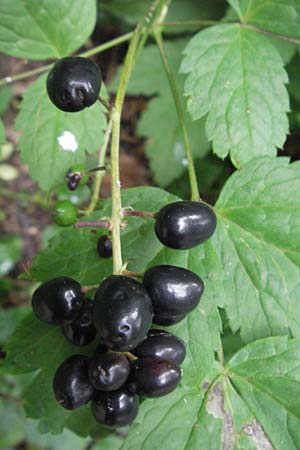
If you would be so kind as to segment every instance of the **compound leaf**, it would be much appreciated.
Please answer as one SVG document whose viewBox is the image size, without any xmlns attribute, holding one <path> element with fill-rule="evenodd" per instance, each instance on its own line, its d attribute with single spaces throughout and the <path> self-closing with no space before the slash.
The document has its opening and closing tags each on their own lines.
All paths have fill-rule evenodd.
<svg viewBox="0 0 300 450">
<path fill-rule="evenodd" d="M 208 139 L 212 140 L 214 152 L 221 158 L 227 156 L 229 152 L 234 163 L 239 168 L 251 159 L 261 156 L 275 156 L 277 147 L 283 146 L 288 128 L 288 121 L 286 113 L 289 109 L 289 99 L 285 85 L 287 78 L 280 55 L 273 45 L 263 36 L 251 30 L 243 28 L 240 24 L 222 24 L 203 31 L 194 36 L 184 51 L 185 56 L 181 66 L 181 72 L 188 74 L 185 86 L 185 90 L 188 97 L 188 109 L 194 121 L 207 115 L 206 128 Z"/>
<path fill-rule="evenodd" d="M 0 50 L 10 55 L 22 58 L 36 59 L 59 58 L 70 54 L 83 45 L 92 32 L 96 22 L 96 0 L 77 0 L 75 3 L 71 0 L 64 0 L 63 2 L 59 0 L 2 0 L 0 4 Z"/>
</svg>

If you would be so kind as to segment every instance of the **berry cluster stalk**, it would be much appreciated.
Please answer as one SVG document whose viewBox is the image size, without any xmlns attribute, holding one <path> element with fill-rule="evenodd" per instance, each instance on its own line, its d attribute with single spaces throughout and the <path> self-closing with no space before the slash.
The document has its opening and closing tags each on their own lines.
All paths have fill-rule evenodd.
<svg viewBox="0 0 300 450">
<path fill-rule="evenodd" d="M 120 274 L 122 271 L 122 260 L 120 236 L 122 204 L 121 203 L 121 188 L 119 168 L 119 153 L 120 137 L 121 115 L 128 81 L 130 77 L 136 58 L 137 51 L 140 50 L 139 44 L 143 35 L 144 35 L 142 42 L 145 42 L 145 35 L 148 35 L 155 19 L 159 18 L 161 14 L 166 11 L 171 0 L 155 0 L 148 11 L 146 15 L 139 23 L 130 42 L 126 56 L 116 96 L 116 100 L 111 112 L 112 126 L 111 164 L 112 205 L 112 236 L 113 258 L 113 274 Z"/>
<path fill-rule="evenodd" d="M 182 132 L 183 138 L 186 154 L 188 161 L 188 168 L 191 190 L 191 199 L 197 202 L 200 198 L 194 164 L 193 159 L 192 150 L 189 139 L 185 122 L 183 109 L 180 97 L 177 90 L 176 83 L 174 79 L 172 71 L 167 57 L 164 46 L 161 33 L 158 29 L 154 31 L 154 36 L 160 51 L 162 61 L 167 75 L 174 100 L 178 117 Z"/>
</svg>

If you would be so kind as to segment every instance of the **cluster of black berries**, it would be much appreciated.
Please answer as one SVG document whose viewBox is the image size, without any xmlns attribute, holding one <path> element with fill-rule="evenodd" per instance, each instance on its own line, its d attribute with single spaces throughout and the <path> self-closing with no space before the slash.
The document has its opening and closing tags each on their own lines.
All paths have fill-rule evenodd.
<svg viewBox="0 0 300 450">
<path fill-rule="evenodd" d="M 53 387 L 56 399 L 63 407 L 72 410 L 91 401 L 93 414 L 100 423 L 113 428 L 130 424 L 137 415 L 139 397 L 160 397 L 173 391 L 181 380 L 181 370 L 179 366 L 185 358 L 185 344 L 172 333 L 159 329 L 150 329 L 152 324 L 166 326 L 180 322 L 198 305 L 204 289 L 203 281 L 190 270 L 170 265 L 159 265 L 146 270 L 140 283 L 132 277 L 120 275 L 112 275 L 102 281 L 97 290 L 93 301 L 87 299 L 79 283 L 70 278 L 61 277 L 45 282 L 33 293 L 32 306 L 37 317 L 46 323 L 60 325 L 66 338 L 75 345 L 86 345 L 96 338 L 99 346 L 91 357 L 79 354 L 72 355 L 63 362 L 55 373 Z M 164 245 L 173 249 L 190 249 L 202 243 L 214 233 L 216 226 L 216 217 L 212 209 L 203 202 L 182 201 L 165 205 L 155 216 L 155 234 Z M 101 73 L 93 62 L 79 58 L 64 58 L 56 63 L 48 76 L 47 89 L 50 99 L 60 110 L 72 112 L 79 111 L 94 103 L 98 98 L 101 82 Z M 97 243 L 99 256 L 110 257 L 112 253 L 111 240 L 106 236 L 102 236 Z M 76 188 L 80 180 L 78 173 L 74 172 L 69 176 L 70 188 Z"/>
<path fill-rule="evenodd" d="M 138 396 L 149 397 L 160 397 L 173 391 L 179 383 L 181 376 L 180 365 L 185 356 L 185 347 L 183 342 L 173 334 L 160 329 L 150 329 L 152 323 L 165 326 L 172 325 L 184 319 L 186 315 L 197 307 L 204 289 L 203 281 L 194 273 L 186 269 L 170 265 L 158 265 L 147 270 L 143 275 L 142 284 L 133 278 L 121 275 L 111 275 L 99 285 L 93 301 L 86 299 L 79 284 L 75 280 L 65 277 L 57 278 L 44 283 L 34 293 L 32 299 L 33 310 L 39 319 L 50 324 L 58 324 L 69 341 L 76 345 L 85 345 L 91 342 L 96 336 L 100 345 L 92 357 L 76 354 L 66 359 L 56 371 L 53 386 L 55 397 L 62 406 L 68 409 L 75 409 L 92 400 L 92 413 L 100 423 L 110 427 L 118 427 L 127 425 L 133 421 L 138 411 Z M 164 206 L 156 216 L 155 231 L 160 240 L 169 247 L 180 249 L 191 248 L 208 239 L 215 230 L 216 220 L 213 210 L 202 202 L 177 202 Z"/>
</svg>

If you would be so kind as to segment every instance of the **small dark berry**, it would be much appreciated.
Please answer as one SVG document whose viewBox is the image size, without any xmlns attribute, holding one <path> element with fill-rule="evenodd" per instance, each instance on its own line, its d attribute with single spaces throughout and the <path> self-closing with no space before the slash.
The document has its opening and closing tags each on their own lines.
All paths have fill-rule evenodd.
<svg viewBox="0 0 300 450">
<path fill-rule="evenodd" d="M 186 354 L 186 350 L 184 342 L 178 337 L 173 334 L 168 332 L 164 330 L 156 329 L 151 329 L 148 333 L 146 339 L 138 345 L 135 349 L 131 351 L 133 354 L 139 358 L 151 357 L 163 359 L 171 361 L 178 365 L 182 363 L 184 359 Z"/>
<path fill-rule="evenodd" d="M 181 378 L 181 369 L 173 362 L 168 360 L 146 357 L 148 358 L 137 359 L 131 363 L 131 370 L 127 385 L 131 391 L 139 395 L 152 398 L 167 395 L 175 389 L 179 383 Z"/>
<path fill-rule="evenodd" d="M 105 391 L 113 391 L 118 389 L 123 386 L 127 379 L 130 371 L 130 367 L 129 363 L 127 359 L 124 355 L 119 353 L 114 353 L 109 351 L 106 353 L 98 354 L 93 357 L 90 363 L 89 370 L 89 378 L 91 383 L 95 389 Z"/>
<path fill-rule="evenodd" d="M 65 360 L 58 368 L 55 374 L 53 384 L 53 389 L 56 399 L 60 405 L 69 410 L 76 409 L 90 401 L 94 393 L 94 390 L 88 379 L 88 368 L 89 358 L 83 355 L 72 355 Z"/>
<path fill-rule="evenodd" d="M 92 411 L 94 416 L 97 421 L 106 426 L 112 428 L 116 428 L 128 425 L 137 417 L 139 403 L 138 396 L 134 394 L 126 389 L 121 389 L 121 390 L 110 392 L 104 392 L 98 391 L 95 396 L 92 402 Z"/>
<path fill-rule="evenodd" d="M 62 330 L 64 335 L 73 345 L 80 346 L 84 346 L 89 344 L 95 337 L 97 333 L 96 329 L 93 322 L 92 313 L 93 303 L 91 300 L 87 299 L 82 309 L 78 318 L 69 323 L 62 324 Z"/>
<path fill-rule="evenodd" d="M 197 307 L 204 290 L 204 285 L 200 277 L 191 271 L 183 268 L 169 265 L 155 266 L 147 270 L 144 275 L 143 282 L 152 301 L 154 314 L 153 322 L 160 325 L 171 325 L 180 321 L 191 311 Z"/>
<path fill-rule="evenodd" d="M 112 275 L 105 279 L 100 285 L 95 296 L 93 314 L 94 322 L 99 334 L 99 338 L 102 344 L 116 351 L 127 351 L 137 346 L 145 337 L 150 327 L 153 315 L 153 310 L 151 301 L 144 286 L 133 279 L 125 276 Z"/>
<path fill-rule="evenodd" d="M 188 249 L 196 246 L 202 243 L 212 236 L 215 230 L 217 221 L 216 216 L 212 208 L 208 205 L 202 202 L 186 201 L 179 201 L 165 206 L 157 213 L 155 227 L 155 232 L 159 240 L 166 246 L 175 249 Z"/>
<path fill-rule="evenodd" d="M 79 315 L 84 305 L 84 296 L 81 291 L 81 285 L 72 279 L 67 277 L 60 277 L 48 281 L 40 285 L 34 292 L 32 298 L 32 307 L 35 314 L 38 318 L 40 320 L 50 324 L 61 324 L 65 322 L 75 320 Z"/>
<path fill-rule="evenodd" d="M 107 236 L 101 236 L 98 241 L 97 245 L 97 249 L 99 256 L 104 258 L 108 258 L 112 256 L 112 240 Z"/>
<path fill-rule="evenodd" d="M 67 112 L 75 112 L 80 111 L 94 104 L 98 98 L 101 86 L 101 72 L 97 65 L 91 60 L 80 57 L 67 57 L 58 60 L 50 71 L 47 80 L 47 92 L 50 99 L 55 106 L 61 110 Z"/>
</svg>

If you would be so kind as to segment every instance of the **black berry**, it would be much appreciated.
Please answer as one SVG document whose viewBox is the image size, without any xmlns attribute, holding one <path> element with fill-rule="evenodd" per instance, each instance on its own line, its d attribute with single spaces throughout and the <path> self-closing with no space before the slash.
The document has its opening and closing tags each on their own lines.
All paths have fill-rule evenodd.
<svg viewBox="0 0 300 450">
<path fill-rule="evenodd" d="M 67 277 L 60 277 L 47 281 L 38 287 L 33 294 L 32 299 L 32 307 L 34 312 L 39 319 L 50 324 L 61 324 L 67 321 L 72 321 L 78 317 L 84 304 L 84 296 L 81 291 L 81 285 L 72 279 Z"/>
<path fill-rule="evenodd" d="M 171 361 L 178 365 L 182 363 L 185 357 L 186 353 L 185 345 L 183 341 L 178 337 L 173 334 L 168 332 L 164 330 L 155 329 L 151 329 L 148 333 L 146 339 L 135 348 L 132 353 L 139 358 L 151 357 L 163 359 Z"/>
<path fill-rule="evenodd" d="M 189 270 L 171 265 L 155 266 L 147 270 L 144 275 L 143 282 L 152 301 L 154 314 L 153 322 L 160 325 L 171 325 L 180 321 L 191 311 L 198 305 L 202 294 L 204 290 L 204 285 L 201 279 L 196 274 Z"/>
<path fill-rule="evenodd" d="M 159 240 L 166 246 L 175 249 L 188 249 L 196 246 L 202 243 L 212 236 L 216 227 L 216 216 L 212 208 L 203 202 L 183 201 L 179 201 L 165 206 L 157 213 L 155 227 L 155 232 Z"/>
<path fill-rule="evenodd" d="M 93 322 L 92 313 L 93 302 L 91 300 L 87 299 L 82 309 L 78 318 L 69 323 L 62 324 L 62 330 L 64 335 L 73 345 L 80 346 L 88 345 L 95 337 L 97 332 Z"/>
<path fill-rule="evenodd" d="M 143 396 L 152 398 L 166 395 L 174 390 L 177 386 L 181 378 L 181 370 L 174 362 L 167 360 L 147 357 L 135 360 L 131 364 L 131 369 L 130 376 L 128 380 L 128 388 L 133 392 Z"/>
<path fill-rule="evenodd" d="M 95 296 L 93 314 L 94 322 L 99 334 L 100 341 L 107 347 L 117 351 L 126 351 L 137 346 L 145 337 L 150 327 L 153 315 L 153 310 L 151 301 L 144 286 L 133 279 L 123 276 L 112 275 L 105 279 L 100 285 Z"/>
<path fill-rule="evenodd" d="M 137 415 L 139 403 L 137 395 L 125 389 L 111 392 L 104 392 L 98 391 L 92 402 L 92 411 L 94 416 L 97 421 L 106 426 L 112 428 L 116 428 L 128 425 L 134 420 Z"/>
<path fill-rule="evenodd" d="M 70 191 L 75 191 L 78 186 L 80 182 L 81 178 L 81 176 L 77 173 L 73 173 L 75 174 L 70 174 L 68 177 L 68 181 L 67 186 Z"/>
<path fill-rule="evenodd" d="M 60 405 L 67 409 L 72 410 L 77 408 L 85 404 L 90 401 L 94 393 L 94 390 L 88 379 L 88 368 L 89 358 L 83 355 L 73 355 L 69 357 L 60 365 L 55 374 L 53 384 L 53 389 L 56 399 Z"/>
<path fill-rule="evenodd" d="M 127 359 L 124 355 L 119 353 L 115 353 L 108 351 L 107 353 L 103 353 L 95 355 L 92 359 L 90 363 L 89 370 L 89 378 L 92 385 L 98 390 L 107 391 L 111 391 L 116 390 L 123 386 L 127 379 L 130 371 L 130 367 L 129 363 Z"/>
<path fill-rule="evenodd" d="M 55 106 L 61 110 L 67 112 L 75 112 L 80 111 L 94 104 L 98 98 L 101 86 L 101 72 L 97 65 L 92 61 L 88 59 L 80 57 L 66 57 L 57 61 L 49 73 L 47 80 L 47 92 L 50 99 Z"/>
<path fill-rule="evenodd" d="M 97 249 L 99 256 L 104 258 L 108 258 L 112 256 L 112 243 L 111 239 L 107 236 L 101 236 L 98 241 L 97 245 Z"/>
</svg>

